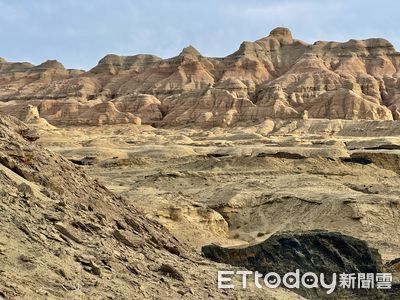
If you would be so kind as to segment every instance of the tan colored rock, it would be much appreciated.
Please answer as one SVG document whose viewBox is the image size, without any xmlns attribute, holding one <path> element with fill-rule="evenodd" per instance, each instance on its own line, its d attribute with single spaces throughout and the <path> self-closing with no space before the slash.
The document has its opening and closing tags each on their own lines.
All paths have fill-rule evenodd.
<svg viewBox="0 0 400 300">
<path fill-rule="evenodd" d="M 26 109 L 20 117 L 21 120 L 28 123 L 34 120 L 39 118 L 39 112 L 37 107 L 32 105 L 28 105 Z"/>
<path fill-rule="evenodd" d="M 133 123 L 134 124 L 140 126 L 142 123 L 141 118 L 137 117 L 133 117 L 132 121 Z"/>
<path fill-rule="evenodd" d="M 28 124 L 31 124 L 39 128 L 48 129 L 54 129 L 55 127 L 48 123 L 48 121 L 40 116 L 39 111 L 37 107 L 29 104 L 26 108 L 20 111 L 19 119 L 23 121 Z"/>
<path fill-rule="evenodd" d="M 0 59 L 0 110 L 18 117 L 27 105 L 33 105 L 38 107 L 42 117 L 54 124 L 66 125 L 81 124 L 91 125 L 104 124 L 131 123 L 136 115 L 145 124 L 171 126 L 188 124 L 204 126 L 232 126 L 245 123 L 260 123 L 267 119 L 302 119 L 307 110 L 309 118 L 328 119 L 344 119 L 391 120 L 400 118 L 400 55 L 389 42 L 383 39 L 350 40 L 344 43 L 318 41 L 311 45 L 293 38 L 290 29 L 279 27 L 272 30 L 269 35 L 254 42 L 244 41 L 237 51 L 223 58 L 210 58 L 204 56 L 192 46 L 185 47 L 178 56 L 166 59 L 150 55 L 123 56 L 107 55 L 91 71 L 67 70 L 58 61 L 47 61 L 36 67 L 28 63 L 12 63 Z"/>
</svg>

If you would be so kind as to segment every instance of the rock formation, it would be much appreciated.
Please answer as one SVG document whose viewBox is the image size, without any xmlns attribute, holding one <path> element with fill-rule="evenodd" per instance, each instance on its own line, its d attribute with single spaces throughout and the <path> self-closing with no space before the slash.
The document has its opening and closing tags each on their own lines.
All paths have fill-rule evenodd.
<svg viewBox="0 0 400 300">
<path fill-rule="evenodd" d="M 193 46 L 186 47 L 177 57 L 165 59 L 150 55 L 121 56 L 107 55 L 91 71 L 66 70 L 58 61 L 48 61 L 38 66 L 27 63 L 12 63 L 0 59 L 0 110 L 17 116 L 28 104 L 38 106 L 41 115 L 55 125 L 132 123 L 135 117 L 141 118 L 144 124 L 163 125 L 167 126 L 193 124 L 203 126 L 231 126 L 240 123 L 260 123 L 267 119 L 308 118 L 389 120 L 400 119 L 400 55 L 389 42 L 383 39 L 351 40 L 343 43 L 318 41 L 311 45 L 293 38 L 291 32 L 285 28 L 275 28 L 269 35 L 254 42 L 243 42 L 237 51 L 223 58 L 210 58 L 202 56 Z"/>
<path fill-rule="evenodd" d="M 26 108 L 21 110 L 19 117 L 19 119 L 26 123 L 27 124 L 31 124 L 40 128 L 54 129 L 53 128 L 55 127 L 48 123 L 46 119 L 40 117 L 40 115 L 37 107 L 29 104 Z"/>
<path fill-rule="evenodd" d="M 322 231 L 310 231 L 306 232 L 291 232 L 276 234 L 259 244 L 242 248 L 224 248 L 217 245 L 203 246 L 202 251 L 206 257 L 218 262 L 228 263 L 251 270 L 258 271 L 265 275 L 270 272 L 275 272 L 282 276 L 289 272 L 294 272 L 299 268 L 301 276 L 308 272 L 313 272 L 318 275 L 322 272 L 332 282 L 332 273 L 378 273 L 384 270 L 379 253 L 375 249 L 371 249 L 366 242 L 342 234 Z M 400 289 L 396 291 L 391 291 L 385 296 L 385 292 L 374 289 L 366 290 L 360 289 L 346 290 L 338 287 L 333 294 L 327 295 L 325 291 L 317 289 L 294 289 L 308 299 L 348 299 L 390 299 L 394 299 L 400 295 Z"/>
</svg>

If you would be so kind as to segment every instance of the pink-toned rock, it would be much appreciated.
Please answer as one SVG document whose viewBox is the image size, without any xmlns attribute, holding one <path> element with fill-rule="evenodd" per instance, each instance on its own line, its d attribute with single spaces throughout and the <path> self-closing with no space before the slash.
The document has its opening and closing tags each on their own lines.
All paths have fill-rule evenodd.
<svg viewBox="0 0 400 300">
<path fill-rule="evenodd" d="M 41 117 L 56 125 L 73 125 L 82 124 L 91 125 L 139 122 L 145 124 L 168 126 L 192 124 L 202 126 L 233 126 L 238 123 L 260 123 L 267 119 L 310 118 L 390 120 L 400 118 L 400 55 L 389 42 L 383 39 L 351 40 L 343 43 L 318 41 L 311 45 L 293 38 L 289 29 L 280 27 L 271 31 L 269 35 L 254 42 L 244 41 L 237 51 L 223 58 L 206 58 L 192 46 L 185 47 L 178 56 L 164 59 L 151 55 L 119 56 L 107 55 L 91 71 L 66 70 L 60 62 L 49 60 L 37 66 L 26 63 L 12 63 L 0 58 L 0 110 L 19 117 L 28 104 L 38 107 Z"/>
</svg>

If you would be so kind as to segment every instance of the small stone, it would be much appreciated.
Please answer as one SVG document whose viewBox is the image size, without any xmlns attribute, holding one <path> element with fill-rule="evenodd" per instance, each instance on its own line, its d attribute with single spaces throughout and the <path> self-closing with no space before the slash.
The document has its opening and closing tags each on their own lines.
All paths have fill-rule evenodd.
<svg viewBox="0 0 400 300">
<path fill-rule="evenodd" d="M 84 264 L 90 265 L 92 261 L 96 259 L 95 257 L 91 255 L 81 254 L 76 256 L 76 260 L 81 263 Z"/>
<path fill-rule="evenodd" d="M 18 185 L 18 191 L 23 194 L 24 197 L 30 197 L 34 195 L 34 192 L 31 186 L 25 183 L 22 183 Z"/>
<path fill-rule="evenodd" d="M 184 277 L 183 276 L 177 269 L 172 266 L 168 264 L 162 264 L 159 269 L 159 271 L 167 274 L 171 277 L 181 281 L 184 281 Z"/>
<path fill-rule="evenodd" d="M 63 223 L 59 222 L 55 224 L 55 228 L 61 233 L 68 238 L 76 242 L 77 243 L 82 243 L 82 241 L 75 235 L 69 230 L 67 229 Z"/>
<path fill-rule="evenodd" d="M 64 217 L 65 214 L 61 212 L 46 212 L 48 213 L 43 213 L 44 217 L 48 220 L 52 222 L 57 222 L 61 221 Z"/>
<path fill-rule="evenodd" d="M 99 276 L 101 275 L 101 270 L 99 266 L 95 263 L 92 261 L 90 261 L 90 266 L 92 269 L 92 273 Z"/>
<path fill-rule="evenodd" d="M 127 231 L 120 230 L 116 229 L 117 230 L 114 230 L 113 234 L 116 239 L 122 243 L 132 248 L 136 249 L 144 244 L 144 242 L 142 238 L 134 236 L 133 234 Z"/>
</svg>

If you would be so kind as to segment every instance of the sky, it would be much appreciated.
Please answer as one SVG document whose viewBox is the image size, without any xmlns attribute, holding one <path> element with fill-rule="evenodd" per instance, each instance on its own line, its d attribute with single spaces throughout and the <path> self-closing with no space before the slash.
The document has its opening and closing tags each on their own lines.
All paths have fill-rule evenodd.
<svg viewBox="0 0 400 300">
<path fill-rule="evenodd" d="M 280 26 L 288 27 L 295 38 L 311 43 L 318 40 L 346 41 L 352 38 L 361 39 L 372 37 L 386 38 L 395 45 L 396 49 L 400 50 L 400 1 L 395 0 L 226 0 L 60 0 L 0 0 L 0 56 L 9 61 L 28 61 L 34 64 L 39 64 L 48 59 L 57 59 L 67 67 L 87 70 L 95 66 L 99 60 L 107 54 L 132 55 L 142 53 L 153 54 L 166 58 L 178 55 L 183 48 L 191 44 L 205 56 L 219 57 L 225 56 L 237 50 L 242 41 L 253 41 L 268 35 L 273 28 Z"/>
</svg>

